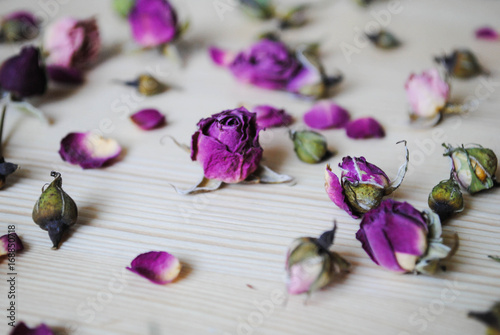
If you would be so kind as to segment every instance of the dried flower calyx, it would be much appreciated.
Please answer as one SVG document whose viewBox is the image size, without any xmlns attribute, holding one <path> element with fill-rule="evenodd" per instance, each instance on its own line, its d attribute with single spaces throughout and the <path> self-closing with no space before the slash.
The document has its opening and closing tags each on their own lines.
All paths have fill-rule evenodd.
<svg viewBox="0 0 500 335">
<path fill-rule="evenodd" d="M 446 149 L 444 156 L 449 156 L 452 163 L 452 174 L 459 184 L 471 194 L 492 188 L 496 183 L 495 175 L 497 167 L 497 157 L 493 151 L 478 145 L 463 146 L 455 148 L 450 145 L 442 144 Z"/>
<path fill-rule="evenodd" d="M 486 334 L 489 335 L 496 335 L 500 334 L 500 302 L 498 302 L 493 305 L 489 311 L 485 312 L 469 312 L 468 316 L 477 320 L 485 324 L 488 328 Z"/>
<path fill-rule="evenodd" d="M 463 211 L 464 207 L 463 196 L 460 190 L 459 184 L 452 178 L 442 181 L 433 188 L 428 198 L 428 204 L 432 211 L 439 215 L 440 219 L 442 222 L 456 213 Z"/>
<path fill-rule="evenodd" d="M 467 49 L 458 49 L 460 50 L 455 50 L 450 54 L 439 57 L 435 57 L 435 61 L 443 65 L 447 71 L 449 75 L 457 78 L 464 79 L 470 78 L 486 72 L 482 68 L 473 52 Z"/>
<path fill-rule="evenodd" d="M 76 223 L 78 215 L 77 206 L 73 200 L 62 188 L 62 179 L 60 173 L 52 171 L 51 176 L 55 178 L 49 186 L 42 190 L 42 194 L 35 204 L 32 215 L 33 220 L 42 229 L 48 231 L 51 240 L 53 244 L 53 249 L 57 249 L 63 237 L 70 227 Z"/>
<path fill-rule="evenodd" d="M 337 253 L 329 250 L 333 242 L 336 230 L 336 224 L 333 229 L 322 234 L 319 238 L 305 237 L 299 238 L 293 241 L 288 250 L 286 262 L 287 284 L 287 291 L 291 294 L 311 293 L 328 285 L 336 276 L 349 269 L 350 264 Z"/>
</svg>

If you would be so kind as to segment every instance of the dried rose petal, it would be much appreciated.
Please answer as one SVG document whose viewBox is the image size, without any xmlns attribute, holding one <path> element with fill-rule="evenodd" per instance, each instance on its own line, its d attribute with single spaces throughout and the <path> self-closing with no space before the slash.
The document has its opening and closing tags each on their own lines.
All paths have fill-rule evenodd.
<svg viewBox="0 0 500 335">
<path fill-rule="evenodd" d="M 361 118 L 354 120 L 350 122 L 346 125 L 346 132 L 348 137 L 356 139 L 380 138 L 385 136 L 385 132 L 383 128 L 378 121 L 370 117 Z"/>
<path fill-rule="evenodd" d="M 346 110 L 339 106 L 331 102 L 327 101 L 320 101 L 313 106 L 309 111 L 304 114 L 304 122 L 311 128 L 318 129 L 322 129 L 341 128 L 345 126 L 350 119 L 350 115 Z"/>
<path fill-rule="evenodd" d="M 50 328 L 46 325 L 42 323 L 43 324 L 41 324 L 35 328 L 29 328 L 25 323 L 21 321 L 17 325 L 12 331 L 9 335 L 54 335 L 54 334 Z"/>
<path fill-rule="evenodd" d="M 498 40 L 500 36 L 498 32 L 492 28 L 488 27 L 484 27 L 477 29 L 475 32 L 476 38 L 480 39 L 493 40 Z"/>
<path fill-rule="evenodd" d="M 75 165 L 79 165 L 84 169 L 101 167 L 112 160 L 118 157 L 121 152 L 121 148 L 115 139 L 107 139 L 90 132 L 86 132 L 84 133 L 71 133 L 62 139 L 59 154 L 63 160 Z"/>
<path fill-rule="evenodd" d="M 209 50 L 210 56 L 212 60 L 216 65 L 223 66 L 228 66 L 231 64 L 235 57 L 233 53 L 224 50 L 219 48 L 214 47 L 210 47 Z"/>
<path fill-rule="evenodd" d="M 142 129 L 145 130 L 150 130 L 159 127 L 165 123 L 165 116 L 156 109 L 143 109 L 136 113 L 131 116 L 132 121 Z"/>
<path fill-rule="evenodd" d="M 10 233 L 0 237 L 0 256 L 6 255 L 11 252 L 15 252 L 20 251 L 24 249 L 24 247 L 22 242 L 16 233 Z"/>
<path fill-rule="evenodd" d="M 354 218 L 359 218 L 359 216 L 352 211 L 348 204 L 341 184 L 339 179 L 337 175 L 332 172 L 330 165 L 327 165 L 325 173 L 325 189 L 329 197 L 337 206 L 345 211 Z"/>
<path fill-rule="evenodd" d="M 267 105 L 258 105 L 253 108 L 252 112 L 257 114 L 257 125 L 259 129 L 264 129 L 274 127 L 279 127 L 286 126 L 292 123 L 292 116 L 287 113 L 284 109 L 280 109 Z"/>
<path fill-rule="evenodd" d="M 137 0 L 129 14 L 128 18 L 132 30 L 132 34 L 135 41 L 142 46 L 147 47 L 154 47 L 171 42 L 178 36 L 179 30 L 176 12 L 168 0 Z"/>
<path fill-rule="evenodd" d="M 84 80 L 83 73 L 79 70 L 75 68 L 71 68 L 55 65 L 49 65 L 46 67 L 48 76 L 49 76 L 50 80 L 60 83 L 69 84 L 82 84 Z"/>
<path fill-rule="evenodd" d="M 138 255 L 131 263 L 131 267 L 127 267 L 127 269 L 147 279 L 156 284 L 163 285 L 171 282 L 176 279 L 179 274 L 181 269 L 181 265 L 178 258 L 166 252 L 152 251 Z"/>
</svg>

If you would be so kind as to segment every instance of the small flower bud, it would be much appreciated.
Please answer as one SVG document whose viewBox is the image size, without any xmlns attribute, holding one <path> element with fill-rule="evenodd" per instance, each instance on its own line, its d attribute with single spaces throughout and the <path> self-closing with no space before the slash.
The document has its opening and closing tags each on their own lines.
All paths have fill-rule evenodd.
<svg viewBox="0 0 500 335">
<path fill-rule="evenodd" d="M 318 133 L 313 131 L 291 131 L 290 136 L 294 144 L 294 149 L 299 159 L 307 163 L 314 164 L 319 162 L 323 160 L 328 153 L 327 147 L 327 143 L 325 137 Z"/>
<path fill-rule="evenodd" d="M 500 302 L 495 303 L 488 312 L 469 312 L 468 316 L 477 320 L 485 324 L 488 328 L 487 333 L 485 334 L 491 335 L 495 335 L 500 334 Z"/>
<path fill-rule="evenodd" d="M 455 50 L 449 55 L 445 55 L 441 57 L 435 57 L 436 62 L 443 64 L 447 71 L 449 75 L 459 78 L 464 79 L 470 78 L 478 75 L 485 72 L 484 71 L 473 52 L 464 48 L 460 50 Z"/>
<path fill-rule="evenodd" d="M 51 240 L 53 244 L 53 249 L 57 249 L 60 243 L 62 238 L 70 226 L 75 224 L 78 216 L 77 207 L 73 200 L 62 188 L 62 179 L 60 173 L 52 171 L 51 176 L 56 177 L 47 188 L 42 189 L 42 194 L 35 204 L 32 215 L 33 220 L 42 229 L 48 231 Z"/>
<path fill-rule="evenodd" d="M 464 208 L 463 197 L 458 184 L 453 178 L 449 178 L 451 179 L 441 181 L 439 184 L 434 187 L 429 195 L 428 200 L 428 205 L 435 213 L 439 215 L 441 221 L 443 221 L 451 216 L 455 213 L 461 212 Z"/>
<path fill-rule="evenodd" d="M 245 14 L 253 18 L 262 20 L 266 20 L 274 17 L 275 13 L 274 8 L 269 0 L 239 0 L 241 8 Z"/>
<path fill-rule="evenodd" d="M 400 44 L 399 40 L 391 33 L 387 31 L 383 30 L 373 34 L 366 34 L 367 37 L 376 47 L 384 49 L 390 49 L 398 47 Z"/>
<path fill-rule="evenodd" d="M 167 86 L 159 81 L 151 75 L 145 74 L 141 74 L 136 80 L 130 81 L 125 82 L 126 85 L 136 87 L 137 91 L 141 94 L 145 96 L 151 96 L 156 95 L 162 93 L 167 90 Z"/>
<path fill-rule="evenodd" d="M 465 148 L 464 146 L 455 148 L 450 145 L 442 145 L 447 149 L 443 156 L 450 156 L 452 163 L 452 172 L 455 178 L 460 184 L 464 188 L 471 194 L 484 190 L 492 188 L 495 184 L 495 175 L 497 167 L 497 158 L 494 152 L 491 150 L 478 145 Z"/>
</svg>

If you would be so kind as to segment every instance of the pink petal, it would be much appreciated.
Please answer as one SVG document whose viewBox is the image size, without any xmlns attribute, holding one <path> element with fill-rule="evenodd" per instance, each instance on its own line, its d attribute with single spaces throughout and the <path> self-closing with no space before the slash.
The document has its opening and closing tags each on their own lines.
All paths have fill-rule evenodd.
<svg viewBox="0 0 500 335">
<path fill-rule="evenodd" d="M 381 138 L 385 136 L 385 132 L 383 128 L 378 121 L 370 117 L 365 117 L 367 118 L 362 118 L 354 120 L 350 122 L 346 125 L 346 132 L 348 137 L 356 139 Z"/>
<path fill-rule="evenodd" d="M 222 49 L 214 47 L 210 47 L 209 49 L 209 53 L 211 58 L 214 63 L 220 66 L 228 66 L 231 64 L 235 57 L 233 53 L 225 51 Z"/>
<path fill-rule="evenodd" d="M 289 270 L 287 286 L 288 293 L 294 295 L 303 293 L 308 292 L 312 284 L 315 282 L 319 275 L 318 273 L 311 273 L 305 265 L 299 263 L 292 266 Z"/>
<path fill-rule="evenodd" d="M 493 28 L 487 27 L 483 27 L 478 29 L 475 31 L 476 38 L 480 39 L 493 40 L 498 40 L 499 38 L 499 33 L 495 30 Z"/>
<path fill-rule="evenodd" d="M 50 328 L 46 325 L 42 323 L 38 326 L 37 327 L 32 329 L 28 327 L 25 323 L 21 321 L 16 326 L 10 333 L 10 335 L 54 335 L 54 334 Z"/>
<path fill-rule="evenodd" d="M 257 114 L 257 125 L 259 129 L 264 129 L 274 127 L 278 127 L 287 126 L 292 123 L 292 116 L 287 113 L 284 109 L 280 109 L 267 105 L 261 105 L 255 106 L 252 110 L 252 112 Z"/>
<path fill-rule="evenodd" d="M 347 203 L 343 190 L 338 177 L 331 170 L 330 166 L 327 165 L 325 173 L 325 188 L 326 192 L 331 200 L 340 208 L 347 212 L 347 213 L 354 218 L 358 218 L 358 216 L 354 214 Z"/>
<path fill-rule="evenodd" d="M 0 256 L 7 255 L 7 254 L 23 250 L 24 248 L 22 241 L 20 239 L 16 233 L 10 233 L 0 237 Z"/>
<path fill-rule="evenodd" d="M 80 165 L 83 169 L 94 168 L 98 168 L 103 166 L 119 156 L 121 152 L 121 146 L 113 139 L 107 139 L 90 132 L 86 132 L 84 133 L 71 133 L 62 139 L 59 154 L 63 160 L 75 165 Z"/>
<path fill-rule="evenodd" d="M 350 115 L 346 110 L 339 106 L 333 103 L 326 101 L 320 101 L 313 106 L 309 111 L 304 114 L 304 122 L 310 127 L 316 129 L 323 129 L 340 128 L 345 126 L 350 119 Z"/>
<path fill-rule="evenodd" d="M 181 269 L 181 265 L 178 259 L 174 256 L 166 252 L 151 251 L 137 256 L 132 262 L 130 267 L 127 267 L 127 269 L 147 279 L 156 284 L 163 285 L 171 282 L 176 279 L 179 274 Z"/>
<path fill-rule="evenodd" d="M 150 130 L 159 127 L 165 123 L 165 116 L 156 109 L 144 109 L 136 113 L 131 116 L 132 121 L 142 129 L 145 130 Z"/>
</svg>

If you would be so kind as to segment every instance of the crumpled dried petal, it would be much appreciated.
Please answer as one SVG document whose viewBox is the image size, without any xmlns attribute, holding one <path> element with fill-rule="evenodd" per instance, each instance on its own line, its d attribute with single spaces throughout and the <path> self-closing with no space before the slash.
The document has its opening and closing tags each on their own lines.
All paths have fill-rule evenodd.
<svg viewBox="0 0 500 335">
<path fill-rule="evenodd" d="M 132 262 L 130 267 L 127 267 L 127 269 L 147 279 L 156 284 L 163 285 L 171 282 L 175 280 L 181 271 L 181 264 L 177 258 L 171 254 L 161 251 L 152 251 L 138 255 Z"/>
<path fill-rule="evenodd" d="M 33 39 L 38 36 L 39 30 L 39 21 L 31 12 L 25 11 L 17 11 L 9 14 L 2 18 L 0 24 L 0 42 L 16 42 L 25 41 Z"/>
<path fill-rule="evenodd" d="M 304 114 L 304 121 L 309 128 L 319 129 L 343 128 L 348 122 L 350 118 L 349 114 L 346 110 L 339 106 L 334 103 L 327 101 L 320 101 L 313 106 L 309 111 Z"/>
<path fill-rule="evenodd" d="M 137 0 L 129 15 L 129 22 L 131 27 L 134 40 L 143 47 L 156 47 L 170 42 L 176 38 L 178 33 L 178 24 L 176 12 L 168 0 Z"/>
<path fill-rule="evenodd" d="M 55 65 L 47 65 L 47 73 L 50 79 L 55 82 L 66 84 L 82 84 L 84 81 L 83 72 L 80 70 L 75 68 L 71 68 Z"/>
<path fill-rule="evenodd" d="M 215 47 L 210 47 L 209 49 L 209 53 L 212 60 L 215 64 L 221 66 L 225 67 L 230 65 L 233 61 L 235 57 L 234 53 Z"/>
<path fill-rule="evenodd" d="M 54 335 L 53 331 L 46 325 L 42 323 L 43 324 L 41 324 L 35 328 L 29 328 L 23 321 L 17 323 L 16 327 L 10 332 L 10 335 Z"/>
<path fill-rule="evenodd" d="M 292 116 L 287 113 L 284 109 L 280 109 L 267 105 L 258 105 L 253 108 L 251 112 L 256 113 L 257 117 L 257 126 L 259 129 L 263 129 L 275 127 L 281 127 L 290 125 L 292 122 Z"/>
<path fill-rule="evenodd" d="M 23 250 L 24 248 L 23 244 L 21 240 L 16 233 L 9 233 L 0 237 L 0 257 L 8 254 L 11 253 Z"/>
<path fill-rule="evenodd" d="M 500 36 L 498 32 L 492 28 L 488 27 L 483 27 L 476 30 L 475 33 L 476 38 L 480 39 L 491 40 L 498 40 Z"/>
<path fill-rule="evenodd" d="M 89 132 L 80 133 L 76 132 L 74 133 L 70 133 L 61 140 L 61 146 L 59 152 L 60 155 L 63 160 L 75 165 L 80 165 L 83 169 L 98 168 L 103 166 L 119 156 L 121 152 L 121 148 L 116 140 L 102 137 L 96 134 Z"/>
<path fill-rule="evenodd" d="M 381 138 L 385 136 L 385 131 L 381 125 L 378 121 L 371 117 L 357 119 L 350 122 L 345 126 L 347 136 L 354 139 L 362 139 L 377 138 Z"/>
<path fill-rule="evenodd" d="M 165 116 L 156 109 L 144 109 L 137 112 L 131 116 L 132 121 L 143 130 L 149 130 L 154 129 L 159 127 L 165 123 Z"/>
</svg>

